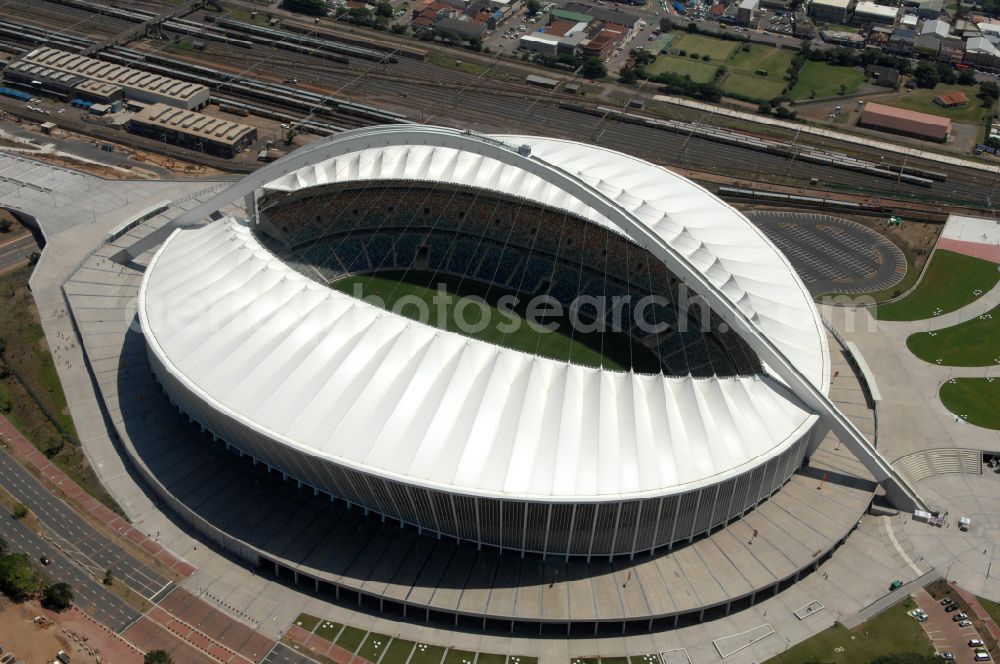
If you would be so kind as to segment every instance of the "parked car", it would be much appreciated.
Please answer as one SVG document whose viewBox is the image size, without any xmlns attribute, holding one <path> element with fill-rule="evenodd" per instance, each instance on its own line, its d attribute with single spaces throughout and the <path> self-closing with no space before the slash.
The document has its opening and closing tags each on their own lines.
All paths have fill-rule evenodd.
<svg viewBox="0 0 1000 664">
<path fill-rule="evenodd" d="M 969 620 L 963 620 L 958 623 L 959 627 L 971 627 L 973 623 Z"/>
<path fill-rule="evenodd" d="M 926 613 L 920 608 L 918 607 L 908 612 L 909 615 L 915 617 L 921 614 Z"/>
<path fill-rule="evenodd" d="M 968 615 L 964 612 L 960 612 L 951 617 L 954 622 L 956 622 L 963 621 L 967 619 L 968 619 Z"/>
<path fill-rule="evenodd" d="M 942 652 L 937 655 L 945 661 L 955 661 L 956 658 L 954 654 L 949 652 Z"/>
<path fill-rule="evenodd" d="M 917 622 L 921 622 L 919 623 L 925 622 L 929 620 L 929 616 L 926 614 L 922 614 L 916 617 Z"/>
<path fill-rule="evenodd" d="M 968 646 L 974 648 L 983 647 L 984 643 L 981 639 L 976 638 L 968 640 Z"/>
<path fill-rule="evenodd" d="M 40 560 L 41 564 L 47 566 L 51 564 L 51 560 L 46 556 L 41 556 L 39 560 Z"/>
<path fill-rule="evenodd" d="M 951 600 L 950 596 L 942 599 L 939 602 L 941 606 L 946 606 L 953 603 L 952 598 Z"/>
<path fill-rule="evenodd" d="M 946 606 L 945 607 L 945 611 L 948 612 L 952 612 L 957 610 L 960 608 L 958 604 L 957 603 L 953 603 Z"/>
<path fill-rule="evenodd" d="M 991 658 L 988 652 L 982 651 L 977 651 L 974 656 L 974 660 L 978 662 L 983 661 L 991 661 Z"/>
</svg>

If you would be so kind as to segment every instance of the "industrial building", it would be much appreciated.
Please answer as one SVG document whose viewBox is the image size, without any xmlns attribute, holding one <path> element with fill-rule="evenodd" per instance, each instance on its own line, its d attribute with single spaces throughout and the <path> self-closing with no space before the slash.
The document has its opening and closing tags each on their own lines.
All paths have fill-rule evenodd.
<svg viewBox="0 0 1000 664">
<path fill-rule="evenodd" d="M 162 104 L 153 104 L 137 113 L 129 120 L 128 129 L 134 133 L 151 137 L 167 142 L 221 157 L 230 158 L 252 145 L 257 139 L 257 129 L 251 126 L 208 116 L 194 111 L 188 111 Z"/>
<path fill-rule="evenodd" d="M 809 5 L 809 15 L 816 21 L 822 21 L 835 23 L 846 24 L 852 5 L 853 0 L 812 0 Z"/>
<path fill-rule="evenodd" d="M 188 110 L 202 109 L 209 102 L 210 92 L 206 86 L 154 74 L 68 52 L 42 46 L 26 54 L 7 67 L 22 70 L 34 65 L 77 77 L 77 83 L 87 79 L 120 87 L 125 97 L 150 104 L 160 103 Z"/>
<path fill-rule="evenodd" d="M 950 119 L 920 112 L 873 103 L 869 103 L 864 106 L 858 125 L 892 133 L 945 143 L 949 135 L 951 124 Z"/>
<path fill-rule="evenodd" d="M 736 23 L 745 26 L 750 26 L 755 22 L 760 6 L 760 0 L 740 0 L 737 11 L 736 18 Z"/>
<path fill-rule="evenodd" d="M 897 7 L 885 6 L 866 0 L 861 0 L 855 5 L 852 23 L 857 24 L 878 24 L 891 25 L 895 23 L 899 11 Z"/>
</svg>

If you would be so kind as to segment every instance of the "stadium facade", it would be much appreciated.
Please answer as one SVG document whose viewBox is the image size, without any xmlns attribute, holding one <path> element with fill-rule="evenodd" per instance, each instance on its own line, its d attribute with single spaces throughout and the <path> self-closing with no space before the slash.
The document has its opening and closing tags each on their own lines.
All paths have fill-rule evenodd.
<svg viewBox="0 0 1000 664">
<path fill-rule="evenodd" d="M 177 408 L 227 444 L 306 485 L 364 509 L 441 536 L 523 552 L 585 557 L 630 554 L 687 542 L 745 514 L 783 485 L 829 429 L 816 424 L 830 378 L 826 334 L 810 296 L 782 254 L 741 214 L 686 178 L 636 158 L 576 142 L 520 136 L 481 137 L 442 128 L 373 128 L 298 151 L 238 184 L 249 211 L 171 234 L 150 262 L 140 289 L 139 314 L 154 374 Z M 527 295 L 544 294 L 568 306 L 579 295 L 658 295 L 662 304 L 639 313 L 628 307 L 626 334 L 648 351 L 645 361 L 619 371 L 535 354 L 420 323 L 329 286 L 350 275 L 410 270 L 447 274 Z M 705 297 L 712 313 L 693 329 L 682 324 L 690 314 L 681 306 L 686 285 Z M 647 333 L 641 321 L 664 324 Z"/>
</svg>

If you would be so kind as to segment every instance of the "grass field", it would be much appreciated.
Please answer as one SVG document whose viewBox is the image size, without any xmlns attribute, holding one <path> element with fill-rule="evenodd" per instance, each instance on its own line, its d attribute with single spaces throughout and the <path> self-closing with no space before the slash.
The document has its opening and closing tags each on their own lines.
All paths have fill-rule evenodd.
<svg viewBox="0 0 1000 664">
<path fill-rule="evenodd" d="M 934 650 L 919 624 L 905 612 L 917 606 L 913 599 L 908 599 L 854 630 L 848 630 L 839 623 L 791 648 L 787 651 L 767 661 L 767 664 L 802 664 L 806 662 L 822 662 L 826 664 L 866 664 L 878 656 L 910 652 L 927 655 L 933 654 Z"/>
<path fill-rule="evenodd" d="M 675 55 L 659 55 L 656 60 L 645 67 L 646 72 L 650 75 L 658 75 L 664 73 L 672 73 L 689 76 L 694 82 L 707 83 L 713 80 L 718 67 L 714 64 Z"/>
<path fill-rule="evenodd" d="M 784 78 L 795 55 L 794 51 L 753 44 L 746 50 L 741 46 L 725 64 L 728 70 L 720 86 L 724 93 L 736 94 L 760 100 L 767 100 L 780 95 L 786 84 Z M 758 74 L 757 70 L 766 71 L 766 75 Z"/>
<path fill-rule="evenodd" d="M 1000 364 L 1000 306 L 990 311 L 956 325 L 935 331 L 914 333 L 907 338 L 907 346 L 914 355 L 927 362 L 948 366 L 967 367 L 976 367 Z"/>
<path fill-rule="evenodd" d="M 980 603 L 994 621 L 998 624 L 1000 624 L 1000 603 L 981 597 L 976 596 Z"/>
<path fill-rule="evenodd" d="M 815 93 L 815 98 L 821 98 L 839 95 L 841 84 L 845 89 L 845 94 L 855 93 L 864 79 L 863 72 L 857 68 L 834 66 L 824 63 L 812 61 L 807 61 L 799 72 L 799 77 L 796 85 L 790 90 L 789 97 L 794 100 L 807 99 Z"/>
<path fill-rule="evenodd" d="M 925 269 L 925 273 L 917 288 L 902 300 L 878 307 L 871 312 L 880 320 L 895 321 L 921 320 L 956 310 L 974 301 L 984 293 L 992 289 L 1000 279 L 1000 266 L 987 261 L 947 251 L 937 251 Z"/>
<path fill-rule="evenodd" d="M 730 71 L 725 77 L 720 87 L 724 93 L 735 94 L 763 101 L 779 96 L 784 88 L 784 83 L 759 76 Z"/>
<path fill-rule="evenodd" d="M 675 37 L 671 45 L 671 50 L 685 50 L 688 54 L 696 53 L 700 56 L 708 55 L 714 61 L 725 61 L 736 51 L 739 46 L 737 42 L 729 41 L 706 36 L 688 33 L 675 33 Z"/>
<path fill-rule="evenodd" d="M 551 331 L 527 324 L 523 319 L 528 303 L 525 297 L 519 297 L 519 304 L 510 309 L 500 310 L 496 305 L 502 297 L 513 293 L 496 287 L 443 274 L 412 271 L 384 271 L 376 275 L 359 275 L 347 277 L 330 285 L 337 290 L 367 299 L 378 305 L 415 320 L 497 345 L 574 364 L 623 371 L 630 365 L 640 372 L 653 373 L 661 371 L 656 356 L 625 333 L 572 332 L 568 315 L 539 318 L 537 322 L 555 326 Z M 440 283 L 451 296 L 446 306 L 439 308 L 435 300 L 440 292 L 437 287 Z"/>
<path fill-rule="evenodd" d="M 25 266 L 0 275 L 0 414 L 7 418 L 29 441 L 89 494 L 117 513 L 122 514 L 121 509 L 100 483 L 81 448 L 72 443 L 76 433 L 52 355 L 42 329 L 35 304 L 27 283 L 33 268 Z M 4 364 L 13 372 L 3 371 Z"/>
<path fill-rule="evenodd" d="M 942 385 L 939 396 L 942 402 L 949 411 L 963 418 L 969 423 L 989 429 L 1000 430 L 1000 408 L 996 408 L 1000 401 L 1000 379 L 970 378 L 959 378 Z M 995 620 L 1000 620 L 1000 605 L 994 603 L 991 607 L 984 604 Z"/>
<path fill-rule="evenodd" d="M 295 619 L 294 624 L 328 641 L 332 641 L 340 633 L 336 641 L 337 645 L 370 662 L 381 664 L 474 664 L 538 664 L 537 658 L 529 656 L 482 653 L 417 642 L 369 632 L 356 628 L 322 620 L 303 612 Z M 604 664 L 627 664 L 626 658 L 603 659 Z"/>
<path fill-rule="evenodd" d="M 879 97 L 874 101 L 883 104 L 950 118 L 954 122 L 968 124 L 982 125 L 987 109 L 982 108 L 979 101 L 975 96 L 977 88 L 971 86 L 949 85 L 939 85 L 932 89 L 916 89 L 886 97 Z M 969 98 L 970 102 L 967 106 L 949 109 L 937 105 L 932 100 L 935 95 L 953 91 L 962 92 Z"/>
</svg>

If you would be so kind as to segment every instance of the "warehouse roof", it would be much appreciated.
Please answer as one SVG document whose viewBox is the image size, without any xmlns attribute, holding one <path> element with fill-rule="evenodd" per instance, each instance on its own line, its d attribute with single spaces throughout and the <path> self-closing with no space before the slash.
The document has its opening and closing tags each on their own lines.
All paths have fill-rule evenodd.
<svg viewBox="0 0 1000 664">
<path fill-rule="evenodd" d="M 811 6 L 830 7 L 840 9 L 847 9 L 851 4 L 852 0 L 811 0 Z"/>
<path fill-rule="evenodd" d="M 140 89 L 185 101 L 208 90 L 205 86 L 145 72 L 76 54 L 45 47 L 40 47 L 24 55 L 18 62 L 37 64 L 88 78 L 135 89 Z"/>
<path fill-rule="evenodd" d="M 148 106 L 131 117 L 132 122 L 163 127 L 210 140 L 217 143 L 233 144 L 254 128 L 248 125 L 212 117 L 198 112 L 181 109 L 160 103 Z"/>
<path fill-rule="evenodd" d="M 94 94 L 108 96 L 115 94 L 121 91 L 121 87 L 116 85 L 92 79 L 87 79 L 75 86 L 75 89 L 81 92 L 88 92 Z"/>
<path fill-rule="evenodd" d="M 895 131 L 919 135 L 941 140 L 945 139 L 950 129 L 951 119 L 911 110 L 898 108 L 875 103 L 869 103 L 865 105 L 860 119 L 861 123 Z"/>
<path fill-rule="evenodd" d="M 862 14 L 868 16 L 875 16 L 886 19 L 894 18 L 898 14 L 899 8 L 882 5 L 866 0 L 860 0 L 854 8 L 855 16 Z"/>
</svg>

